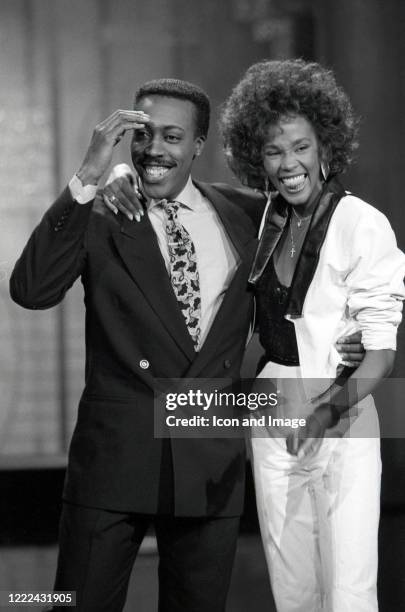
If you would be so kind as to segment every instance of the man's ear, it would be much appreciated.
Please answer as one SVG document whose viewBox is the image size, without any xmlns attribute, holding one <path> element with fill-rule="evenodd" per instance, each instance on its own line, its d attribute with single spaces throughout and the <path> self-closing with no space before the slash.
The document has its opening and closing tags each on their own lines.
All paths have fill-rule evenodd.
<svg viewBox="0 0 405 612">
<path fill-rule="evenodd" d="M 195 150 L 194 154 L 193 159 L 200 156 L 203 150 L 205 143 L 206 139 L 204 136 L 200 136 L 195 139 Z"/>
</svg>

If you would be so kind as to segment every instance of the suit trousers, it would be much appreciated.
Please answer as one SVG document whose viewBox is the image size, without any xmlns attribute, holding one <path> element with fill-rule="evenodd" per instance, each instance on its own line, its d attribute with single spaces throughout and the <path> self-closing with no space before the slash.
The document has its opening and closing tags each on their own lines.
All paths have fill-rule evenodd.
<svg viewBox="0 0 405 612">
<path fill-rule="evenodd" d="M 157 540 L 159 556 L 159 612 L 224 612 L 235 553 L 240 517 L 220 518 L 186 518 L 167 515 L 150 515 L 131 513 L 123 513 L 85 507 L 64 502 L 60 526 L 60 545 L 55 590 L 76 591 L 76 612 L 119 612 L 123 609 L 132 568 L 143 538 L 150 525 L 154 526 Z M 132 609 L 136 612 L 136 604 Z"/>
</svg>

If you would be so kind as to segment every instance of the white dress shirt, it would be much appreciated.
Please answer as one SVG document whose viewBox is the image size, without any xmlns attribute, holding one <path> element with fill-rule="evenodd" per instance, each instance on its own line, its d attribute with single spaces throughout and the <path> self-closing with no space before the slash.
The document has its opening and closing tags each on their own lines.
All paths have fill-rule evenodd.
<svg viewBox="0 0 405 612">
<path fill-rule="evenodd" d="M 195 247 L 200 284 L 201 305 L 200 334 L 199 349 L 205 340 L 239 263 L 239 257 L 228 236 L 218 215 L 213 206 L 195 186 L 190 176 L 182 192 L 176 197 L 176 201 L 182 204 L 178 212 L 178 219 L 190 235 Z M 166 231 L 166 213 L 158 201 L 151 200 L 147 209 L 147 213 L 153 228 L 156 234 L 160 250 L 168 271 L 170 267 Z M 73 197 L 79 204 L 83 204 L 94 198 L 97 188 L 93 186 L 91 191 L 87 185 L 88 194 L 84 195 L 80 188 L 80 183 L 74 177 L 68 184 Z"/>
<path fill-rule="evenodd" d="M 200 284 L 201 306 L 200 330 L 201 329 L 199 347 L 204 342 L 237 267 L 238 261 L 238 256 L 213 206 L 194 185 L 190 176 L 187 183 L 175 201 L 181 203 L 177 216 L 180 223 L 185 227 L 191 238 L 195 247 Z M 166 214 L 159 202 L 152 200 L 148 206 L 148 215 L 157 237 L 159 246 L 169 272 L 170 266 L 166 232 Z"/>
</svg>

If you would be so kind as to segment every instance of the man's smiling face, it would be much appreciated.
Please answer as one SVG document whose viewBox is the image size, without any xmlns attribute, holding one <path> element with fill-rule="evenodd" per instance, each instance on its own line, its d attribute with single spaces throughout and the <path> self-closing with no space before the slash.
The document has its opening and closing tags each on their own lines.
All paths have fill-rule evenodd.
<svg viewBox="0 0 405 612">
<path fill-rule="evenodd" d="M 191 169 L 194 157 L 199 155 L 202 151 L 205 138 L 196 134 L 196 109 L 191 101 L 167 96 L 155 95 L 147 95 L 139 100 L 136 106 L 136 110 L 143 110 L 150 118 L 150 122 L 145 128 L 134 130 L 131 146 L 131 155 L 134 166 L 140 177 L 146 197 L 156 199 L 175 199 L 186 185 Z"/>
</svg>

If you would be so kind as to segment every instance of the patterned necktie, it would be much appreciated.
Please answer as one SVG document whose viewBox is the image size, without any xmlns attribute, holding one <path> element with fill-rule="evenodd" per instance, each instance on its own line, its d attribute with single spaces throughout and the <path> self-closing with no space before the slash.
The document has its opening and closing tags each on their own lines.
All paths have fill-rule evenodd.
<svg viewBox="0 0 405 612">
<path fill-rule="evenodd" d="M 179 221 L 177 215 L 181 205 L 179 202 L 162 200 L 161 203 L 167 215 L 166 231 L 170 261 L 170 276 L 173 289 L 193 341 L 195 350 L 197 351 L 201 332 L 200 328 L 201 306 L 200 286 L 195 247 L 188 232 Z"/>
</svg>

